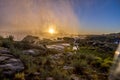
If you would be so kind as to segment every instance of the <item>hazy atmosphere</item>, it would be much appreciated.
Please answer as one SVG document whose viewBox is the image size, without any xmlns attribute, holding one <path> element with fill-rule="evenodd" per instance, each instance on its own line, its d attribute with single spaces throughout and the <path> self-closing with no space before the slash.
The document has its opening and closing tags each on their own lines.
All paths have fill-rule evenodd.
<svg viewBox="0 0 120 80">
<path fill-rule="evenodd" d="M 53 27 L 56 29 L 56 32 L 61 33 L 65 32 L 68 33 L 91 34 L 101 34 L 105 33 L 118 32 L 120 29 L 120 1 L 118 0 L 75 0 L 0 0 L 0 31 L 9 32 L 28 32 L 33 33 L 33 34 L 46 32 L 48 28 L 52 26 Z M 67 28 L 67 32 L 66 30 Z"/>
<path fill-rule="evenodd" d="M 0 80 L 120 80 L 120 0 L 0 0 Z"/>
</svg>

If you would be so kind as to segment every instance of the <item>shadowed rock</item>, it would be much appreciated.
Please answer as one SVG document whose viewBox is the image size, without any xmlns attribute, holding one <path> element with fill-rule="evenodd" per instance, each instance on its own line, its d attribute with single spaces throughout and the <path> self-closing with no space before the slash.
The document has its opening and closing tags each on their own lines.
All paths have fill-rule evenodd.
<svg viewBox="0 0 120 80">
<path fill-rule="evenodd" d="M 9 54 L 6 53 L 2 54 L 4 53 L 0 53 L 0 69 L 2 70 L 2 74 L 5 75 L 11 75 L 15 73 L 15 72 L 19 72 L 23 70 L 24 68 L 24 66 L 20 59 L 17 59 L 13 56 Z"/>
</svg>

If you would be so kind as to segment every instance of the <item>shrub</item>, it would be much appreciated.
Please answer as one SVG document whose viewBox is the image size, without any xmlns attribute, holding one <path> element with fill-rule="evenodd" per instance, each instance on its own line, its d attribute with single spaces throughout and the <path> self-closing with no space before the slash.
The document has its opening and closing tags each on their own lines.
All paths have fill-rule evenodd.
<svg viewBox="0 0 120 80">
<path fill-rule="evenodd" d="M 0 40 L 4 39 L 2 38 L 4 37 L 0 36 Z"/>
<path fill-rule="evenodd" d="M 14 79 L 15 80 L 25 80 L 25 76 L 23 72 L 21 73 L 16 73 Z"/>
<path fill-rule="evenodd" d="M 10 34 L 7 38 L 8 40 L 13 41 L 14 41 L 14 37 L 11 35 Z"/>
<path fill-rule="evenodd" d="M 55 80 L 71 80 L 68 78 L 70 78 L 67 72 L 62 70 L 58 68 L 54 68 L 51 73 L 53 74 L 50 76 L 54 77 Z"/>
<path fill-rule="evenodd" d="M 105 58 L 101 64 L 100 70 L 101 72 L 105 72 L 108 73 L 111 65 L 112 65 L 113 62 L 107 58 L 106 60 Z"/>
<path fill-rule="evenodd" d="M 72 64 L 75 69 L 74 68 L 74 73 L 77 74 L 83 75 L 84 74 L 84 70 L 87 69 L 88 65 L 86 60 L 78 60 L 77 62 L 77 60 L 72 63 Z"/>
<path fill-rule="evenodd" d="M 91 63 L 93 67 L 98 68 L 100 67 L 102 62 L 102 58 L 98 57 L 96 57 L 96 59 Z"/>
<path fill-rule="evenodd" d="M 0 47 L 2 47 L 2 41 L 0 39 Z"/>
<path fill-rule="evenodd" d="M 13 48 L 14 47 L 13 43 L 14 42 L 8 39 L 3 39 L 2 42 L 2 47 L 9 48 Z"/>
</svg>

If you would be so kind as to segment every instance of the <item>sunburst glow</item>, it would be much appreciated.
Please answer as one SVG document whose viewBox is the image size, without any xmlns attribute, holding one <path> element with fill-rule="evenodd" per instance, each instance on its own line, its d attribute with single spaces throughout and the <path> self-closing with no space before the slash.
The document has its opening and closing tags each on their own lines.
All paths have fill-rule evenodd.
<svg viewBox="0 0 120 80">
<path fill-rule="evenodd" d="M 54 34 L 55 32 L 56 31 L 52 28 L 50 28 L 48 32 L 51 34 Z"/>
</svg>

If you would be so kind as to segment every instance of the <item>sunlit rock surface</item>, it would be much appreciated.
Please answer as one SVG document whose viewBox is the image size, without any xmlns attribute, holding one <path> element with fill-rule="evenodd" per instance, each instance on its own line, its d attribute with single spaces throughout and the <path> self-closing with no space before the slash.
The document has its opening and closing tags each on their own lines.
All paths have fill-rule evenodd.
<svg viewBox="0 0 120 80">
<path fill-rule="evenodd" d="M 47 48 L 50 49 L 54 49 L 58 51 L 64 51 L 65 47 L 70 47 L 70 44 L 66 43 L 62 43 L 64 44 L 59 44 L 47 45 Z"/>
<path fill-rule="evenodd" d="M 38 44 L 40 40 L 39 37 L 29 35 L 25 37 L 23 37 L 25 38 L 21 41 L 26 42 L 33 44 Z"/>
</svg>

